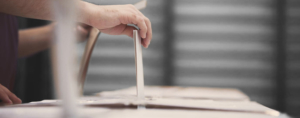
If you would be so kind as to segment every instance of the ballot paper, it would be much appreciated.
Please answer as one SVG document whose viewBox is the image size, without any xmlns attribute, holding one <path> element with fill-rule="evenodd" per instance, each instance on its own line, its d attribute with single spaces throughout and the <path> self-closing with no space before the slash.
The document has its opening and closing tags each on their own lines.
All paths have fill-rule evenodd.
<svg viewBox="0 0 300 118">
<path fill-rule="evenodd" d="M 147 0 L 143 0 L 139 2 L 134 4 L 135 7 L 140 10 L 146 8 L 147 4 Z"/>
<path fill-rule="evenodd" d="M 141 38 L 137 30 L 133 30 L 134 47 L 135 51 L 135 59 L 136 75 L 136 85 L 137 97 L 139 100 L 143 100 L 144 98 L 144 79 L 143 62 L 142 55 Z"/>
</svg>

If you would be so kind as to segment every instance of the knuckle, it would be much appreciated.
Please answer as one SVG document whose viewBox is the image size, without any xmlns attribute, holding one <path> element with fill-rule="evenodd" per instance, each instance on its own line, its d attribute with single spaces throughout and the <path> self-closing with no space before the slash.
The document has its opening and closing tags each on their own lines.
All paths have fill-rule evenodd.
<svg viewBox="0 0 300 118">
<path fill-rule="evenodd" d="M 144 19 L 140 17 L 137 19 L 139 22 L 144 22 Z"/>
<path fill-rule="evenodd" d="M 145 17 L 145 21 L 149 22 L 150 21 L 149 18 Z"/>
<path fill-rule="evenodd" d="M 135 8 L 135 6 L 131 4 L 127 4 L 127 6 L 131 8 Z"/>
<path fill-rule="evenodd" d="M 137 19 L 138 16 L 136 14 L 132 14 L 132 17 L 135 19 Z"/>
<path fill-rule="evenodd" d="M 22 101 L 22 100 L 18 98 L 17 97 L 16 101 L 18 104 L 23 102 Z"/>
</svg>

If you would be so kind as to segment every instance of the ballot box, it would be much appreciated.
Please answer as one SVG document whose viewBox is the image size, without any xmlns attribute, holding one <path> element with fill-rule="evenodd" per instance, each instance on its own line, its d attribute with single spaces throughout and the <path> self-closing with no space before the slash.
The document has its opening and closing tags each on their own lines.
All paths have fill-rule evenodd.
<svg viewBox="0 0 300 118">
<path fill-rule="evenodd" d="M 85 96 L 80 98 L 78 102 L 81 107 L 80 114 L 83 116 L 94 118 L 102 117 L 109 118 L 124 118 L 128 117 L 133 118 L 163 118 L 170 117 L 177 118 L 188 117 L 225 118 L 280 118 L 280 112 L 264 106 L 254 101 L 251 101 L 247 95 L 236 89 L 226 88 L 215 88 L 193 87 L 163 86 L 145 86 L 145 98 L 142 100 L 137 99 L 135 87 L 126 88 L 120 90 L 99 92 L 92 96 Z M 60 109 L 59 104 L 64 101 L 56 100 L 44 100 L 24 104 L 7 106 L 0 108 L 0 118 L 22 118 L 26 117 L 35 118 L 48 118 L 59 117 Z"/>
<path fill-rule="evenodd" d="M 148 98 L 168 98 L 189 99 L 201 99 L 218 100 L 239 101 L 249 101 L 249 97 L 238 89 L 226 88 L 218 88 L 198 87 L 189 87 L 169 86 L 145 86 L 144 90 L 145 92 L 145 97 Z M 97 93 L 96 94 L 97 96 L 106 97 L 122 97 L 135 96 L 136 94 L 136 87 L 129 87 L 131 88 L 127 88 L 113 91 L 105 91 Z"/>
</svg>

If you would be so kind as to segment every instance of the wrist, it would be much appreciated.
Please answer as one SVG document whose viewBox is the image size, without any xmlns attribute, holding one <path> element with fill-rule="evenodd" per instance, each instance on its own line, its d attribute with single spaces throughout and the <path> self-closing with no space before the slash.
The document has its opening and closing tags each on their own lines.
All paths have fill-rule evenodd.
<svg viewBox="0 0 300 118">
<path fill-rule="evenodd" d="M 78 8 L 79 6 L 79 12 L 78 10 L 79 14 L 78 17 L 78 21 L 91 26 L 92 25 L 91 20 L 93 15 L 92 15 L 96 6 L 96 5 L 86 2 L 82 1 L 81 0 L 79 4 Z"/>
</svg>

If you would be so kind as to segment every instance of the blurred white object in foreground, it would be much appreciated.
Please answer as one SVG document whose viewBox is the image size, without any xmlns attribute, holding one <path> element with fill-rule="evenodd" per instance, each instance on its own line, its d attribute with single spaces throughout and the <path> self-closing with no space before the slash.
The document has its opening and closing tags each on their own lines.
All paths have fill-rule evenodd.
<svg viewBox="0 0 300 118">
<path fill-rule="evenodd" d="M 76 18 L 76 0 L 54 0 L 52 6 L 55 18 L 55 21 L 57 21 L 57 26 L 55 31 L 54 50 L 52 57 L 54 60 L 53 70 L 55 74 L 56 82 L 56 91 L 57 95 L 63 102 L 61 103 L 63 110 L 61 117 L 66 118 L 78 118 L 78 105 L 77 101 L 78 97 L 78 90 L 74 67 L 75 63 L 75 51 L 76 49 L 75 44 L 76 38 L 74 30 Z"/>
</svg>

